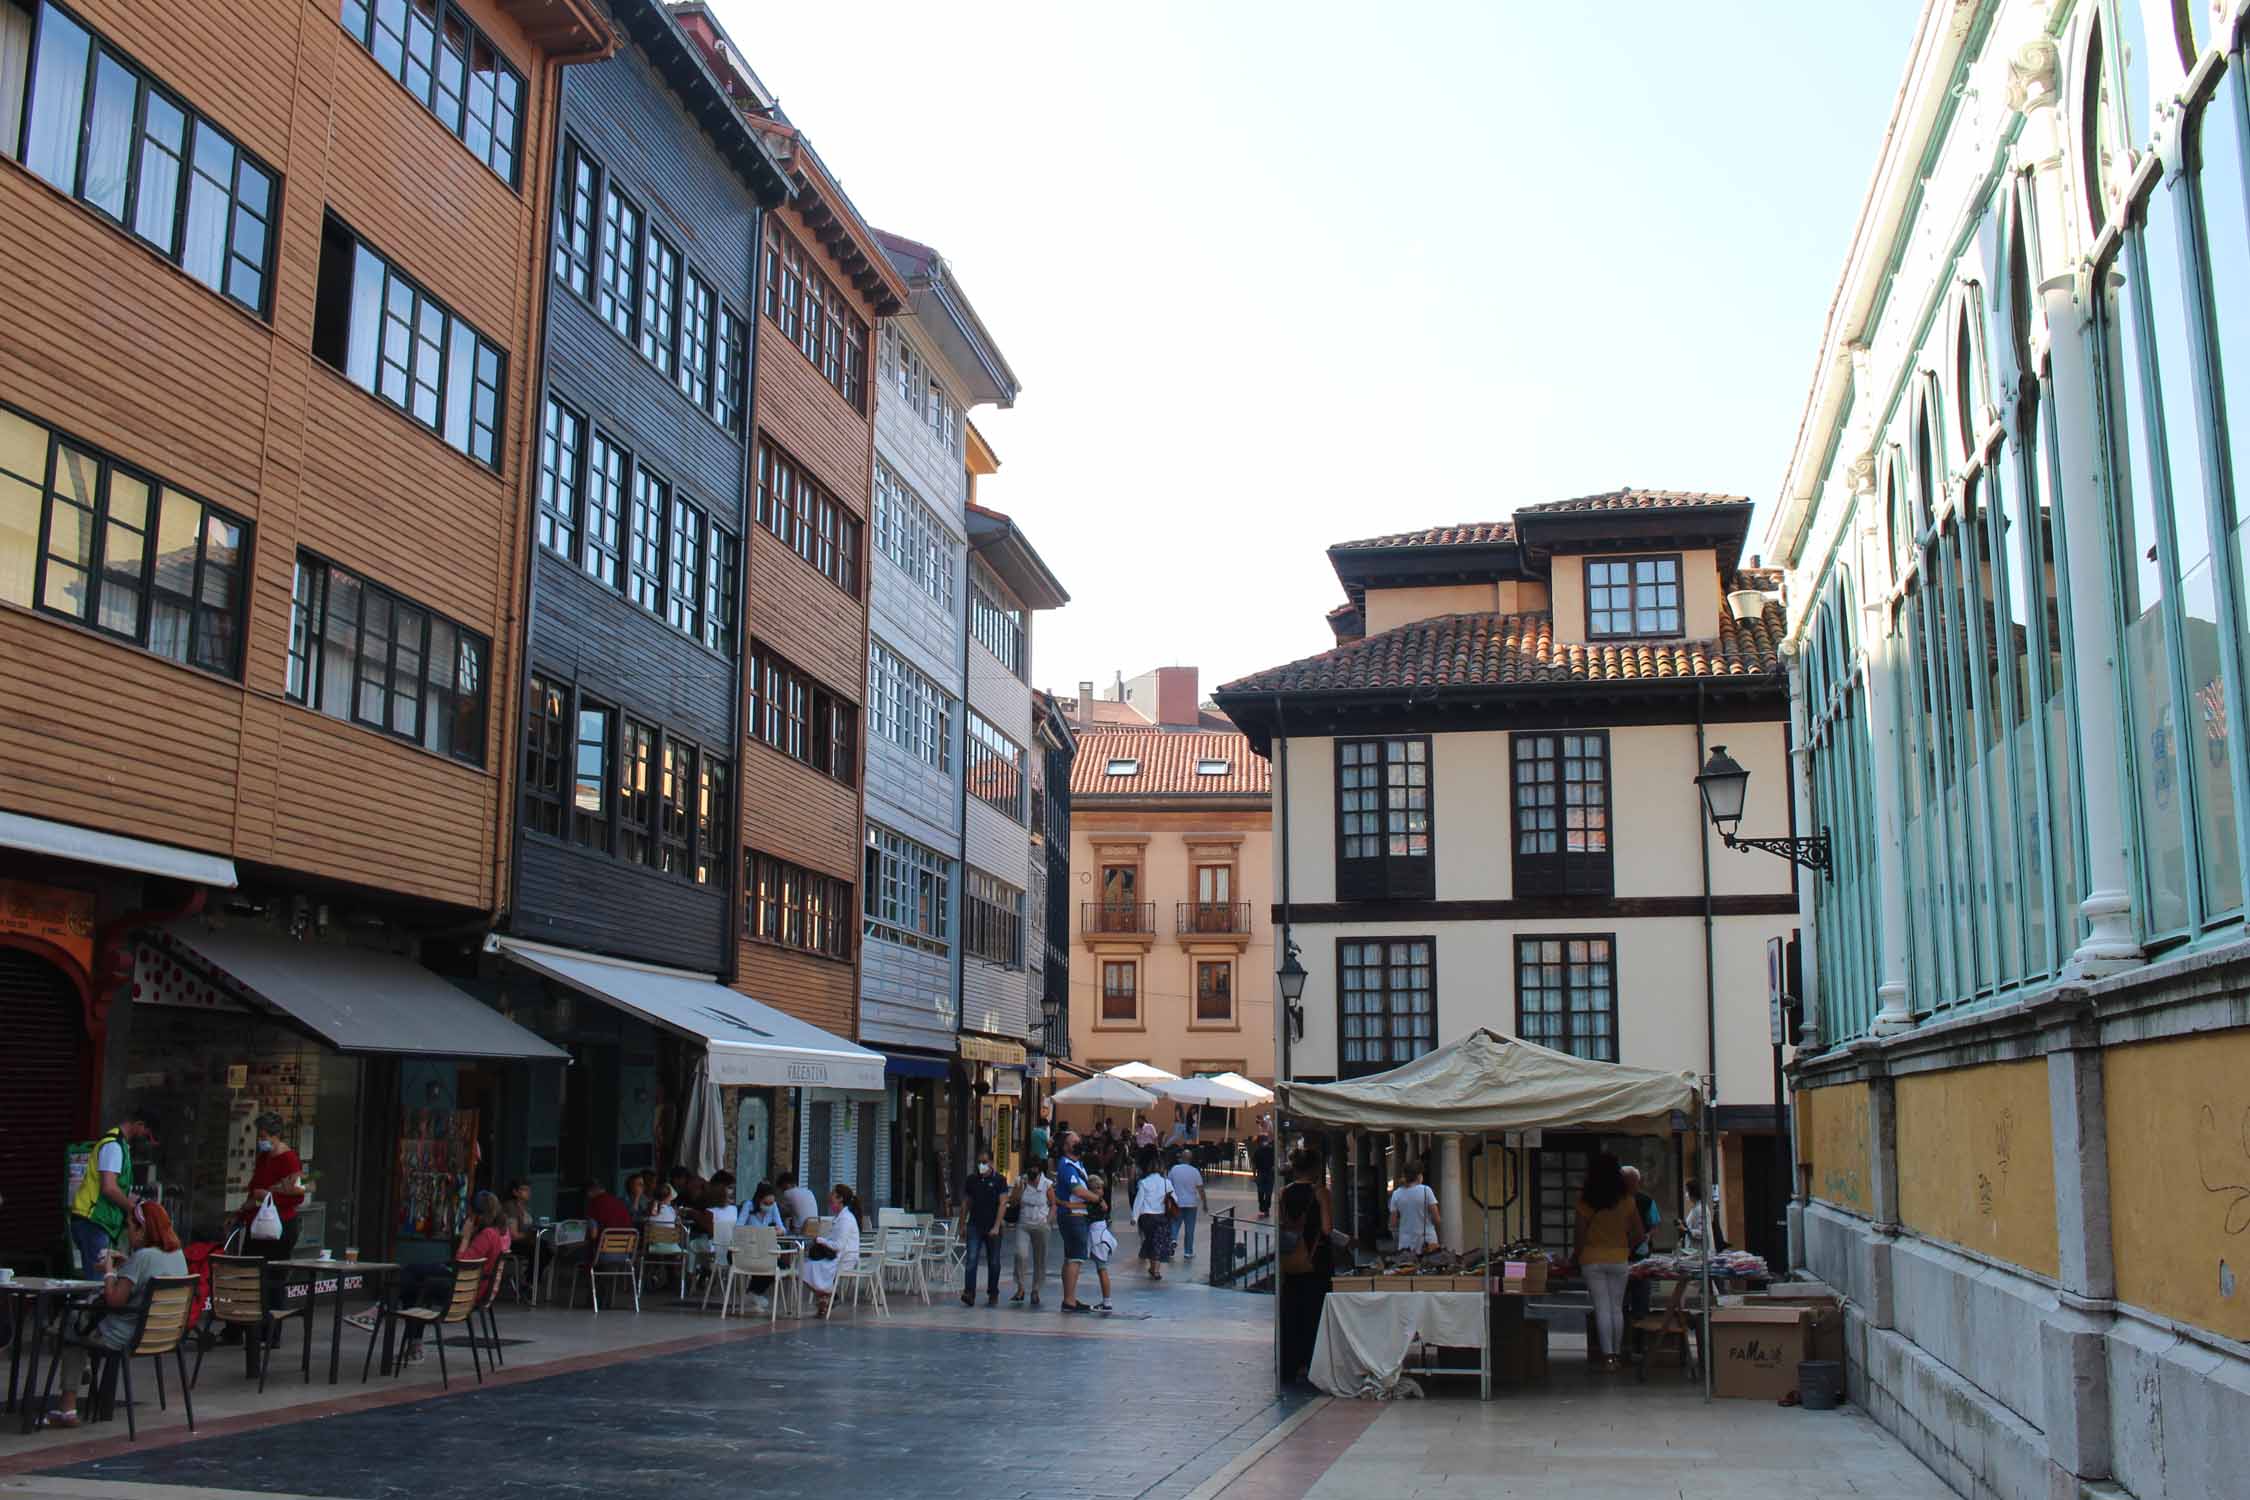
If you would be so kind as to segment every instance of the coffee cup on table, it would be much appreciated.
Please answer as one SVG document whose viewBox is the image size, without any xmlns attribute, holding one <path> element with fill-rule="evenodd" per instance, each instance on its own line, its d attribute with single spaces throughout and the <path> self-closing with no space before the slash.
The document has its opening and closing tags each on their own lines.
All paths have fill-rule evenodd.
<svg viewBox="0 0 2250 1500">
<path fill-rule="evenodd" d="M 343 1252 L 343 1260 L 347 1263 L 356 1263 L 359 1258 L 359 1248 L 355 1246 L 347 1246 Z"/>
<path fill-rule="evenodd" d="M 15 1274 L 12 1268 L 0 1267 L 0 1284 L 4 1284 L 12 1282 Z"/>
</svg>

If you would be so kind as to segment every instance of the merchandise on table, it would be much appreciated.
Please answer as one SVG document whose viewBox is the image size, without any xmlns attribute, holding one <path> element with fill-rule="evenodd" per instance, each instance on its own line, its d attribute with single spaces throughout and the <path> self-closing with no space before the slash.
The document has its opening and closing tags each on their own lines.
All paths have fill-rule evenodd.
<svg viewBox="0 0 2250 1500">
<path fill-rule="evenodd" d="M 1631 1264 L 1629 1275 L 1634 1279 L 1687 1277 L 1698 1278 L 1703 1274 L 1704 1264 L 1700 1257 L 1680 1255 L 1657 1254 Z M 1714 1279 L 1765 1279 L 1771 1274 L 1763 1257 L 1743 1251 L 1728 1249 L 1711 1258 L 1710 1273 Z"/>
</svg>

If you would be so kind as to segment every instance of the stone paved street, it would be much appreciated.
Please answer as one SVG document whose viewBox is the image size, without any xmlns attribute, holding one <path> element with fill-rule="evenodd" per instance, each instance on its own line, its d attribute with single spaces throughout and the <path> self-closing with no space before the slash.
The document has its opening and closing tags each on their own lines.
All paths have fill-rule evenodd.
<svg viewBox="0 0 2250 1500">
<path fill-rule="evenodd" d="M 312 1496 L 354 1500 L 479 1500 L 513 1494 L 679 1495 L 713 1489 L 787 1498 L 845 1493 L 987 1500 L 1426 1500 L 1473 1496 L 1700 1497 L 1758 1500 L 1811 1493 L 1939 1500 L 1946 1488 L 1855 1409 L 1821 1415 L 1734 1401 L 1707 1406 L 1685 1381 L 1588 1383 L 1563 1337 L 1552 1388 L 1481 1404 L 1454 1391 L 1385 1406 L 1270 1393 L 1270 1299 L 1209 1289 L 1178 1273 L 1159 1288 L 1128 1272 L 1117 1276 L 1115 1316 L 1082 1319 L 1047 1311 L 906 1300 L 887 1324 L 858 1314 L 826 1324 L 730 1325 L 655 1298 L 641 1315 L 541 1312 L 516 1318 L 510 1373 L 482 1390 L 463 1378 L 442 1396 L 430 1364 L 408 1372 L 405 1387 L 343 1385 L 341 1402 L 244 1403 L 236 1367 L 213 1365 L 199 1407 L 206 1435 L 188 1440 L 177 1415 L 148 1413 L 137 1445 L 118 1430 L 0 1441 L 0 1500 L 226 1500 L 239 1496 Z M 527 1367 L 531 1351 L 573 1339 L 573 1355 L 546 1371 Z"/>
</svg>

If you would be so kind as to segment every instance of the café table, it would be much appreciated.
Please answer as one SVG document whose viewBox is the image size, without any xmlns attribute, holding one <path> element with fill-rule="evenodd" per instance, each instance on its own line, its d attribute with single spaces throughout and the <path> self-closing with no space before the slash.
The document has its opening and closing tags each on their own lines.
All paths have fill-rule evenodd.
<svg viewBox="0 0 2250 1500">
<path fill-rule="evenodd" d="M 341 1330 L 344 1320 L 343 1308 L 346 1291 L 364 1289 L 368 1275 L 387 1281 L 402 1268 L 398 1263 L 324 1257 L 269 1261 L 265 1273 L 282 1281 L 287 1288 L 302 1278 L 306 1289 L 306 1327 L 303 1369 L 310 1378 L 312 1323 L 316 1316 L 319 1299 L 325 1289 L 333 1304 L 329 1377 L 330 1385 L 339 1383 Z M 382 1372 L 389 1375 L 392 1363 L 390 1341 L 386 1336 Z M 346 1285 L 356 1280 L 357 1286 Z"/>
<path fill-rule="evenodd" d="M 103 1290 L 104 1281 L 68 1278 L 16 1277 L 0 1284 L 0 1294 L 13 1302 L 15 1334 L 10 1344 L 9 1377 L 6 1409 L 21 1413 L 22 1430 L 30 1433 L 39 1414 L 38 1403 L 43 1388 L 40 1362 L 47 1340 L 47 1326 L 57 1301 L 66 1308 L 88 1301 Z M 59 1358 L 61 1351 L 58 1339 L 52 1358 Z M 29 1358 L 23 1358 L 28 1345 Z"/>
</svg>

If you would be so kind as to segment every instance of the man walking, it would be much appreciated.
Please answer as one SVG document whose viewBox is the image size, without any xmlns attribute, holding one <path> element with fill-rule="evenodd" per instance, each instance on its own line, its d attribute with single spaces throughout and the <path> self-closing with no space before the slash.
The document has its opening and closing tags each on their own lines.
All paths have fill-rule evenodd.
<svg viewBox="0 0 2250 1500">
<path fill-rule="evenodd" d="M 1079 1280 L 1089 1253 L 1089 1228 L 1088 1204 L 1095 1200 L 1081 1157 L 1081 1138 L 1074 1132 L 1065 1132 L 1062 1139 L 1063 1155 L 1056 1168 L 1054 1189 L 1057 1206 L 1057 1222 L 1064 1249 L 1062 1311 L 1089 1313 L 1095 1309 L 1078 1299 Z"/>
<path fill-rule="evenodd" d="M 964 1284 L 960 1299 L 965 1306 L 975 1305 L 975 1285 L 980 1258 L 987 1270 L 988 1306 L 997 1306 L 1000 1271 L 1000 1213 L 1008 1189 L 993 1169 L 991 1149 L 979 1148 L 976 1168 L 964 1186 Z"/>
<path fill-rule="evenodd" d="M 1195 1228 L 1199 1211 L 1204 1201 L 1204 1177 L 1200 1170 L 1186 1154 L 1177 1158 L 1167 1173 L 1174 1199 L 1179 1208 L 1178 1230 L 1183 1259 L 1191 1262 L 1195 1257 Z"/>
<path fill-rule="evenodd" d="M 1269 1219 L 1275 1183 L 1276 1150 L 1271 1132 L 1262 1125 L 1251 1153 L 1251 1160 L 1258 1203 L 1258 1219 Z"/>
<path fill-rule="evenodd" d="M 137 1110 L 122 1123 L 101 1134 L 69 1206 L 69 1232 L 84 1277 L 101 1275 L 100 1256 L 122 1242 L 125 1225 L 134 1207 L 129 1188 L 133 1178 L 132 1151 L 137 1144 L 152 1148 L 158 1145 L 156 1116 L 146 1110 Z"/>
</svg>

